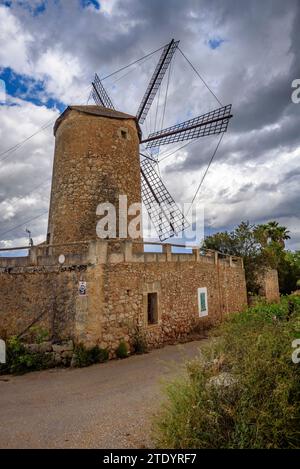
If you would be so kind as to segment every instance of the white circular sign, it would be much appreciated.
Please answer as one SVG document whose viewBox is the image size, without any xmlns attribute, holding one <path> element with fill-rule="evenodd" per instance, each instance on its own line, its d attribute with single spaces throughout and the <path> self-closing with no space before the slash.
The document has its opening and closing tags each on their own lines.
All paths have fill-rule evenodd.
<svg viewBox="0 0 300 469">
<path fill-rule="evenodd" d="M 60 254 L 58 260 L 60 264 L 63 264 L 65 261 L 65 257 L 62 253 L 61 256 Z"/>
</svg>

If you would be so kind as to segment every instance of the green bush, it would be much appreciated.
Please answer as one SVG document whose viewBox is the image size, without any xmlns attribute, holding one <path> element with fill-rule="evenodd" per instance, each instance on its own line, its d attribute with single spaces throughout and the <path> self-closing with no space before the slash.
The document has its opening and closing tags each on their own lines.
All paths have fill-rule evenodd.
<svg viewBox="0 0 300 469">
<path fill-rule="evenodd" d="M 147 353 L 148 349 L 147 343 L 144 335 L 140 329 L 138 328 L 136 328 L 135 333 L 133 337 L 133 347 L 134 353 L 138 354 L 142 354 Z"/>
<path fill-rule="evenodd" d="M 118 348 L 116 350 L 116 354 L 117 358 L 123 359 L 128 357 L 129 352 L 127 344 L 122 340 L 123 341 L 120 341 Z"/>
<path fill-rule="evenodd" d="M 109 356 L 107 349 L 103 349 L 96 345 L 96 346 L 90 348 L 86 348 L 83 344 L 79 344 L 75 347 L 74 354 L 74 363 L 76 367 L 84 367 L 89 366 L 96 363 L 102 363 L 108 360 Z"/>
<path fill-rule="evenodd" d="M 22 374 L 31 371 L 40 370 L 49 368 L 53 365 L 53 361 L 51 356 L 44 353 L 40 353 L 34 352 L 27 350 L 17 337 L 13 336 L 7 341 L 6 346 L 6 363 L 0 365 L 0 374 L 10 373 L 13 374 Z"/>
<path fill-rule="evenodd" d="M 28 332 L 29 338 L 31 343 L 35 343 L 39 344 L 45 341 L 49 340 L 50 334 L 48 330 L 43 327 L 36 325 L 35 326 L 31 326 Z"/>
<path fill-rule="evenodd" d="M 300 448 L 300 366 L 292 362 L 292 340 L 300 334 L 300 297 L 288 297 L 282 299 L 281 304 L 259 305 L 239 314 L 234 314 L 214 332 L 215 338 L 210 346 L 203 350 L 201 356 L 187 365 L 188 377 L 170 384 L 167 388 L 168 399 L 155 421 L 154 436 L 157 446 L 163 448 Z M 219 382 L 222 376 L 227 379 L 227 385 Z"/>
</svg>

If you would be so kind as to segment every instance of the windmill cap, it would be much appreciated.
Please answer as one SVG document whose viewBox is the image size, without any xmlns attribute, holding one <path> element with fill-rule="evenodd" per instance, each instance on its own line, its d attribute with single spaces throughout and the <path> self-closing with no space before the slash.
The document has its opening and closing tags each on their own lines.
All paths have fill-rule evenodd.
<svg viewBox="0 0 300 469">
<path fill-rule="evenodd" d="M 68 106 L 55 122 L 53 131 L 55 136 L 57 131 L 57 130 L 62 121 L 66 118 L 70 111 L 74 110 L 83 113 L 100 117 L 104 117 L 114 119 L 130 119 L 134 120 L 136 124 L 139 137 L 141 136 L 141 130 L 136 117 L 132 115 L 111 109 L 97 105 L 76 105 L 72 106 Z"/>
</svg>

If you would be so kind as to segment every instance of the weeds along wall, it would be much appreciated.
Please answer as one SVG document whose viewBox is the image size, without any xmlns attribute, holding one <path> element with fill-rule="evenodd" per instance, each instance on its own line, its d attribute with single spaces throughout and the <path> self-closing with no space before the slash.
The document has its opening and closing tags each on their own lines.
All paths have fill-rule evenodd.
<svg viewBox="0 0 300 469">
<path fill-rule="evenodd" d="M 110 252 L 108 241 L 99 240 L 90 243 L 86 254 L 66 254 L 64 264 L 60 266 L 57 256 L 42 256 L 43 248 L 33 248 L 28 258 L 0 258 L 0 278 L 2 289 L 0 301 L 0 334 L 7 336 L 20 333 L 42 314 L 37 323 L 47 327 L 51 336 L 57 340 L 72 339 L 77 343 L 83 343 L 88 346 L 97 344 L 113 353 L 122 339 L 131 346 L 137 330 L 145 337 L 150 348 L 182 338 L 196 329 L 205 328 L 221 320 L 227 314 L 234 311 L 241 311 L 247 303 L 244 271 L 241 259 L 230 258 L 220 259 L 217 254 L 212 252 L 202 255 L 197 248 L 188 254 L 172 254 L 170 245 L 164 245 L 164 253 L 136 253 L 130 241 L 123 242 L 119 253 Z M 206 289 L 206 310 L 200 318 L 199 289 Z M 150 298 L 155 298 L 155 321 L 149 321 L 149 302 Z"/>
</svg>

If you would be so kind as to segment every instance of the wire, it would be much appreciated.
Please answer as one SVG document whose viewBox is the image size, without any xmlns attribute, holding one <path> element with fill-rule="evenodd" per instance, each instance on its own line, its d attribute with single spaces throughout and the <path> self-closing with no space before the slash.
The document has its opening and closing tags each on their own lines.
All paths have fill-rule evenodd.
<svg viewBox="0 0 300 469">
<path fill-rule="evenodd" d="M 203 78 L 191 62 L 186 56 L 180 48 L 178 46 L 178 48 L 180 52 L 186 60 L 190 65 L 194 71 L 201 80 L 206 87 L 214 97 L 216 99 L 220 106 L 224 106 L 223 105 L 216 95 L 211 89 Z"/>
<path fill-rule="evenodd" d="M 161 87 L 159 86 L 157 98 L 157 102 L 156 109 L 155 118 L 154 131 L 158 130 L 157 129 L 157 122 L 158 110 L 159 106 L 160 96 Z"/>
<path fill-rule="evenodd" d="M 12 152 L 16 151 L 19 148 L 25 143 L 36 135 L 50 126 L 56 119 L 57 118 L 54 118 L 45 123 L 44 125 L 35 132 L 16 144 L 2 152 L 0 154 L 0 162 L 6 160 Z M 163 49 L 166 46 L 163 46 L 158 49 L 140 58 L 124 67 L 123 67 L 112 73 L 106 76 L 101 78 L 101 80 L 104 80 L 137 63 L 149 57 L 155 53 Z M 3 158 L 1 158 L 1 157 L 5 155 L 8 155 Z M 89 84 L 88 89 L 90 86 Z"/>
<path fill-rule="evenodd" d="M 212 163 L 220 145 L 223 137 L 224 135 L 224 133 L 222 133 L 220 137 L 217 145 L 214 151 L 206 169 L 202 178 L 200 182 L 193 198 L 190 206 L 186 214 L 187 215 L 188 215 L 197 196 L 202 185 L 207 174 Z"/>
<path fill-rule="evenodd" d="M 102 82 L 104 80 L 122 71 L 139 62 L 148 57 L 161 50 L 166 46 L 164 45 L 158 49 L 149 53 L 142 57 L 127 65 L 106 76 L 100 78 Z"/>
<path fill-rule="evenodd" d="M 163 126 L 165 115 L 167 101 L 168 93 L 170 78 L 172 63 L 172 61 L 171 61 L 168 72 L 168 77 L 166 89 L 165 95 L 164 106 L 163 111 L 161 124 L 161 128 L 163 128 Z M 175 52 L 176 54 L 176 51 Z"/>
<path fill-rule="evenodd" d="M 5 231 L 5 232 L 0 233 L 0 236 L 2 236 L 10 232 L 15 230 L 16 229 L 21 227 L 34 220 L 39 218 L 45 214 L 48 213 L 48 210 L 45 211 L 38 215 L 29 219 L 22 223 L 18 225 L 17 225 L 10 229 Z"/>
<path fill-rule="evenodd" d="M 113 81 L 109 83 L 106 84 L 107 87 L 112 86 L 116 83 L 124 78 L 135 71 L 135 67 L 134 69 L 130 70 L 122 75 L 122 76 L 117 78 Z"/>
<path fill-rule="evenodd" d="M 6 160 L 10 155 L 12 153 L 17 150 L 24 144 L 36 135 L 41 132 L 45 130 L 49 127 L 56 121 L 57 117 L 55 117 L 55 118 L 48 121 L 34 133 L 24 139 L 1 153 L 0 152 L 0 162 Z M 90 84 L 89 86 L 85 88 L 84 94 L 86 91 L 86 90 L 90 88 Z M 1 156 L 7 155 L 5 154 L 9 154 L 3 158 L 1 158 Z"/>
<path fill-rule="evenodd" d="M 22 199 L 32 194 L 42 186 L 45 184 L 45 187 L 47 187 L 50 182 L 49 178 L 46 178 L 39 184 L 26 193 L 21 195 L 22 196 L 15 197 L 13 201 L 12 202 L 8 202 L 9 204 L 9 205 L 13 206 L 17 201 Z M 7 198 L 6 200 L 2 201 L 0 204 L 4 202 L 7 202 Z M 47 181 L 49 182 L 46 182 Z"/>
<path fill-rule="evenodd" d="M 90 91 L 88 97 L 86 104 L 87 105 L 88 105 L 91 98 L 92 92 L 93 91 Z"/>
<path fill-rule="evenodd" d="M 35 132 L 18 143 L 11 147 L 1 153 L 0 152 L 0 157 L 7 154 L 8 153 L 13 152 L 16 150 L 33 137 L 39 133 L 44 130 L 48 127 L 53 123 L 53 119 L 49 120 L 51 121 L 48 121 L 40 128 Z M 2 161 L 8 158 L 9 155 L 5 157 L 0 159 L 0 161 Z"/>
<path fill-rule="evenodd" d="M 174 149 L 176 150 L 171 151 L 171 153 L 164 156 L 159 160 L 159 164 L 161 162 L 178 151 L 179 151 L 184 148 L 191 144 L 195 143 L 198 139 L 194 140 L 193 140 L 186 143 L 178 148 Z"/>
<path fill-rule="evenodd" d="M 136 67 L 135 67 L 131 70 L 130 70 L 122 75 L 121 77 L 117 78 L 113 81 L 108 83 L 107 85 L 110 86 L 114 85 L 114 84 L 130 74 L 136 71 Z M 140 62 L 136 64 L 136 65 L 140 66 L 147 62 L 150 58 L 150 56 L 148 56 L 141 59 L 140 58 Z"/>
<path fill-rule="evenodd" d="M 35 132 L 16 144 L 11 147 L 0 153 L 0 161 L 1 162 L 7 159 L 10 155 L 12 153 L 18 149 L 24 144 L 36 135 L 47 128 L 55 122 L 56 118 L 52 119 L 47 122 Z M 140 58 L 129 64 L 106 76 L 101 78 L 101 80 L 104 80 L 137 63 L 149 57 L 159 51 L 163 49 L 165 46 L 163 46 Z M 90 86 L 89 84 L 87 88 L 91 87 Z M 1 158 L 3 156 L 5 157 Z"/>
</svg>

